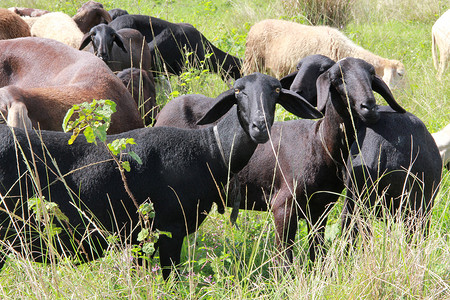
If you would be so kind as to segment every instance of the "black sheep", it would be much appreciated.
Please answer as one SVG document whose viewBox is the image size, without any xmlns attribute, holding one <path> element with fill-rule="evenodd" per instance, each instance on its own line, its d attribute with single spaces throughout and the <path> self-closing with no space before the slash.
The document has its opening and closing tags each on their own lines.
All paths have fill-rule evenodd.
<svg viewBox="0 0 450 300">
<path fill-rule="evenodd" d="M 121 138 L 133 138 L 137 144 L 128 147 L 143 159 L 141 165 L 130 159 L 131 172 L 125 174 L 130 188 L 139 204 L 149 199 L 153 202 L 156 214 L 154 228 L 172 233 L 171 239 L 163 234 L 157 242 L 164 279 L 170 274 L 170 266 L 179 264 L 182 244 L 185 236 L 196 231 L 210 210 L 213 202 L 221 203 L 218 186 L 226 184 L 229 166 L 232 172 L 237 172 L 245 166 L 259 143 L 265 143 L 269 138 L 269 132 L 273 122 L 276 102 L 299 116 L 316 118 L 321 114 L 298 95 L 282 88 L 278 80 L 269 76 L 256 73 L 235 81 L 234 87 L 218 96 L 216 103 L 199 122 L 200 124 L 213 122 L 228 111 L 234 104 L 238 106 L 215 126 L 196 130 L 189 130 L 165 127 L 139 129 L 120 134 L 107 136 L 109 141 Z M 93 259 L 101 255 L 107 244 L 106 237 L 109 232 L 126 237 L 131 234 L 136 243 L 136 230 L 132 230 L 139 220 L 136 208 L 125 191 L 118 171 L 105 149 L 88 143 L 83 139 L 78 138 L 72 146 L 67 145 L 70 134 L 47 131 L 37 132 L 14 129 L 2 124 L 0 131 L 0 193 L 4 198 L 0 215 L 0 239 L 16 250 L 31 253 L 33 258 L 38 261 L 48 260 L 48 254 L 40 239 L 34 239 L 35 235 L 19 234 L 23 224 L 21 220 L 28 220 L 29 211 L 25 202 L 31 196 L 42 193 L 45 198 L 58 204 L 61 210 L 68 218 L 69 229 L 57 235 L 56 249 L 79 250 L 79 259 L 83 261 Z M 38 179 L 41 188 L 35 189 L 29 172 L 33 172 Z M 36 224 L 30 220 L 26 224 L 25 230 L 29 233 Z M 33 166 L 28 170 L 21 153 L 16 152 L 19 145 L 23 151 L 25 161 Z M 13 215 L 21 216 L 14 224 L 20 227 L 9 226 Z M 63 221 L 59 226 L 68 225 Z"/>
<path fill-rule="evenodd" d="M 112 21 L 109 25 L 116 30 L 124 28 L 132 28 L 138 30 L 145 36 L 146 40 L 149 44 L 151 54 L 154 61 L 153 66 L 157 72 L 165 74 L 166 70 L 170 73 L 178 75 L 182 72 L 185 65 L 184 51 L 193 52 L 190 58 L 190 62 L 194 64 L 205 60 L 206 53 L 213 53 L 209 60 L 209 65 L 212 70 L 222 76 L 223 80 L 229 77 L 236 79 L 241 77 L 241 59 L 224 52 L 216 47 L 200 32 L 192 25 L 185 23 L 173 23 L 154 17 L 142 15 L 123 15 Z"/>
<path fill-rule="evenodd" d="M 247 166 L 237 174 L 240 187 L 240 194 L 245 201 L 240 202 L 241 209 L 266 210 L 271 209 L 274 214 L 278 242 L 281 249 L 286 249 L 286 257 L 290 263 L 292 259 L 292 247 L 297 229 L 297 218 L 306 218 L 309 229 L 315 225 L 316 231 L 311 235 L 310 252 L 310 259 L 315 260 L 317 246 L 322 245 L 324 229 L 330 205 L 338 199 L 338 195 L 344 188 L 342 169 L 349 151 L 348 147 L 354 140 L 354 129 L 351 118 L 359 119 L 369 123 L 376 122 L 378 118 L 377 108 L 372 89 L 382 95 L 390 105 L 400 112 L 405 112 L 395 101 L 386 84 L 376 75 L 373 66 L 360 59 L 348 58 L 336 63 L 321 75 L 317 72 L 306 72 L 317 79 L 317 97 L 318 107 L 325 112 L 325 117 L 320 121 L 298 120 L 275 123 L 271 131 L 272 143 L 259 145 Z M 204 102 L 192 100 L 172 104 L 165 113 L 162 109 L 155 126 L 174 124 L 173 126 L 192 128 L 193 116 L 198 115 L 206 107 Z M 330 61 L 316 58 L 311 59 L 300 68 L 298 76 L 303 76 L 305 70 L 325 70 Z M 228 205 L 235 205 L 233 194 Z M 175 113 L 170 121 L 171 112 Z"/>
</svg>

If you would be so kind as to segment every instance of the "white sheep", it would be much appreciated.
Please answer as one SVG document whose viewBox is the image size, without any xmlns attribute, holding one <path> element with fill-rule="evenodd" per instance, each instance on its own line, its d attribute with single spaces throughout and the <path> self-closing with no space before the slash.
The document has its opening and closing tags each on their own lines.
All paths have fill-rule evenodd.
<svg viewBox="0 0 450 300">
<path fill-rule="evenodd" d="M 31 28 L 34 24 L 40 17 L 21 16 L 21 19 L 27 23 L 29 27 L 30 31 L 31 29 Z M 30 34 L 31 36 L 31 33 Z"/>
<path fill-rule="evenodd" d="M 442 159 L 443 165 L 447 167 L 450 171 L 450 124 L 449 124 L 441 130 L 437 132 L 432 134 L 433 137 L 437 145 Z"/>
<path fill-rule="evenodd" d="M 53 39 L 68 45 L 74 48 L 78 49 L 79 46 L 83 37 L 83 34 L 73 19 L 68 15 L 64 13 L 60 12 L 53 12 L 44 15 L 38 18 L 34 23 L 31 28 L 31 35 L 35 37 L 40 37 Z"/>
<path fill-rule="evenodd" d="M 22 20 L 20 16 L 13 12 L 7 9 L 0 8 L 0 40 L 17 38 L 22 37 L 30 36 L 30 30 L 28 25 Z"/>
<path fill-rule="evenodd" d="M 287 21 L 267 19 L 253 25 L 248 34 L 246 42 L 246 48 L 243 69 L 243 74 L 248 74 L 257 71 L 270 74 L 278 78 L 282 77 L 294 71 L 299 60 L 309 55 L 316 54 L 322 54 L 336 61 L 346 57 L 353 57 L 365 60 L 375 67 L 376 74 L 383 78 L 390 88 L 395 87 L 400 81 L 405 73 L 404 65 L 400 61 L 385 59 L 370 52 L 357 45 L 353 42 L 337 29 L 326 26 L 309 26 Z"/>
<path fill-rule="evenodd" d="M 450 58 L 450 10 L 447 10 L 435 23 L 432 28 L 432 52 L 433 62 L 435 67 L 438 71 L 438 77 L 442 76 L 447 66 L 448 62 Z M 438 63 L 438 51 L 440 56 Z"/>
</svg>

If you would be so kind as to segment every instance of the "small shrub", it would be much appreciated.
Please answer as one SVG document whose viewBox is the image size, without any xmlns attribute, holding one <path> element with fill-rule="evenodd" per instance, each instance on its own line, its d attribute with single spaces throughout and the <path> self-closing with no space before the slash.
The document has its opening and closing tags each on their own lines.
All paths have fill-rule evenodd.
<svg viewBox="0 0 450 300">
<path fill-rule="evenodd" d="M 288 16 L 295 17 L 300 14 L 312 25 L 327 25 L 339 28 L 345 27 L 351 20 L 350 10 L 356 1 L 357 0 L 283 0 L 282 2 L 285 10 Z"/>
</svg>

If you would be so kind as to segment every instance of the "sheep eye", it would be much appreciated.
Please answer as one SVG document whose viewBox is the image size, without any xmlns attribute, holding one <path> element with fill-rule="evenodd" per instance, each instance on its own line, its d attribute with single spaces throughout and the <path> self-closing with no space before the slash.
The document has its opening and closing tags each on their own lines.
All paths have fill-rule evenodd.
<svg viewBox="0 0 450 300">
<path fill-rule="evenodd" d="M 278 86 L 275 90 L 276 93 L 280 93 L 281 90 Z"/>
<path fill-rule="evenodd" d="M 239 89 L 235 89 L 235 93 L 237 94 L 241 92 L 240 91 Z"/>
</svg>

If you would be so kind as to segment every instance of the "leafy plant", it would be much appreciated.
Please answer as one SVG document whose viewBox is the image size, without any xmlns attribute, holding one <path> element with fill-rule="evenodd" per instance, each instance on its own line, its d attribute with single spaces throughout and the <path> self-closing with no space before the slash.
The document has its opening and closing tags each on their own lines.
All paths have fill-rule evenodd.
<svg viewBox="0 0 450 300">
<path fill-rule="evenodd" d="M 133 202 L 137 210 L 142 228 L 138 236 L 138 241 L 142 243 L 136 247 L 149 256 L 155 251 L 154 244 L 158 239 L 160 233 L 152 230 L 153 220 L 155 214 L 153 204 L 150 202 L 139 205 L 137 201 L 129 188 L 126 178 L 125 173 L 131 171 L 130 161 L 123 160 L 124 154 L 128 155 L 139 164 L 142 164 L 142 160 L 135 152 L 131 151 L 126 152 L 127 146 L 136 144 L 133 138 L 125 138 L 117 139 L 107 144 L 107 131 L 111 122 L 111 116 L 116 110 L 116 104 L 110 100 L 93 100 L 91 103 L 86 102 L 79 104 L 73 105 L 71 109 L 67 112 L 62 125 L 65 132 L 72 131 L 72 135 L 68 142 L 70 146 L 82 132 L 85 137 L 87 142 L 97 144 L 97 139 L 99 139 L 116 164 L 120 173 L 125 189 L 128 195 Z M 75 114 L 79 116 L 74 119 Z"/>
<path fill-rule="evenodd" d="M 179 82 L 172 91 L 170 95 L 172 97 L 177 97 L 184 94 L 189 94 L 194 93 L 195 86 L 200 86 L 204 85 L 205 81 L 205 75 L 210 73 L 208 66 L 208 61 L 212 54 L 213 53 L 209 53 L 205 54 L 205 59 L 199 61 L 196 57 L 195 52 L 187 51 L 186 46 L 184 46 L 185 66 L 186 66 L 183 71 L 178 78 Z"/>
</svg>

